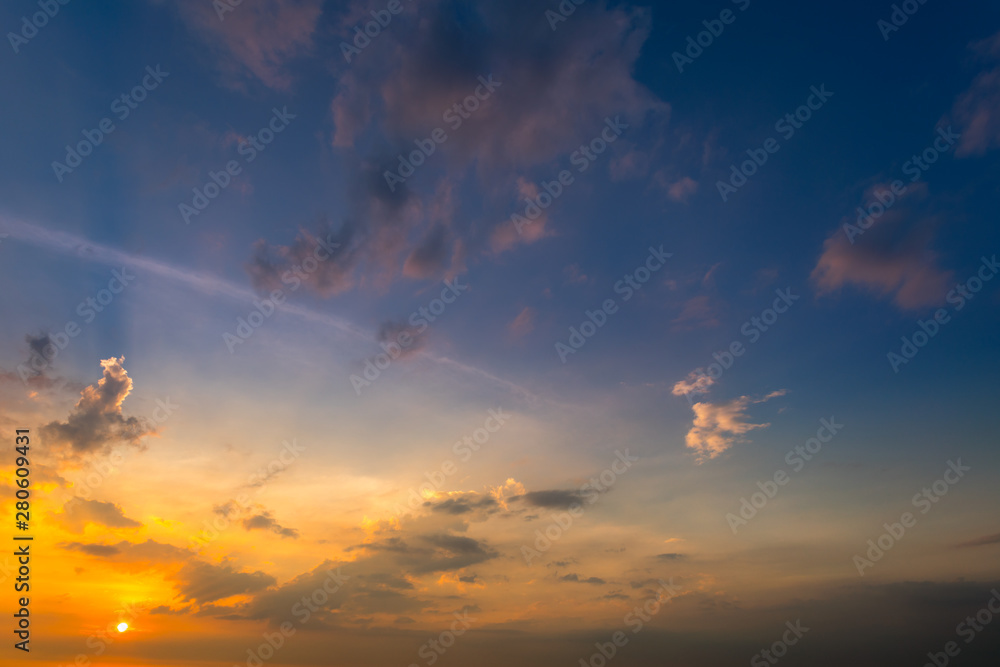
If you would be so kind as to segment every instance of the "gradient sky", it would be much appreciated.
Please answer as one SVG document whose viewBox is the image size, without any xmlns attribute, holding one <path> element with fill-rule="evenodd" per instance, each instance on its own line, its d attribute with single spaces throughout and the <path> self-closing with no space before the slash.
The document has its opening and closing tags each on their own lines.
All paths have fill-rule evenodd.
<svg viewBox="0 0 1000 667">
<path fill-rule="evenodd" d="M 996 664 L 1000 619 L 963 639 L 961 622 L 985 608 L 999 584 L 997 405 L 1000 212 L 1000 6 L 932 0 L 894 18 L 891 3 L 571 3 L 486 0 L 327 2 L 312 0 L 68 2 L 37 30 L 24 26 L 40 5 L 23 0 L 3 4 L 0 182 L 0 425 L 10 458 L 0 469 L 0 517 L 14 534 L 14 429 L 32 432 L 32 652 L 0 647 L 0 664 L 226 667 L 253 664 L 266 637 L 293 628 L 263 664 L 340 666 L 603 665 L 593 654 L 619 630 L 627 639 L 607 664 L 696 667 L 760 663 L 796 622 L 810 629 L 779 660 L 784 665 L 916 665 L 955 640 L 961 665 Z M 908 511 L 915 522 L 879 560 L 864 564 L 870 546 Z M 15 611 L 10 555 L 0 557 L 4 616 Z M 441 653 L 428 646 L 455 627 L 457 613 L 469 628 Z M 423 145 L 435 148 L 411 174 L 399 161 Z M 303 619 L 301 600 L 324 589 L 340 586 Z M 365 43 L 354 29 L 379 18 L 386 24 Z M 639 624 L 633 610 L 657 598 L 658 611 Z"/>
</svg>

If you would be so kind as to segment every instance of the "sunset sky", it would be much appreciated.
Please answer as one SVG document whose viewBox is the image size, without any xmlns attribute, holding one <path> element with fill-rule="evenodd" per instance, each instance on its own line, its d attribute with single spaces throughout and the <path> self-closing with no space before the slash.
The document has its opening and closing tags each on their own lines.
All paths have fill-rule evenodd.
<svg viewBox="0 0 1000 667">
<path fill-rule="evenodd" d="M 954 665 L 994 665 L 1000 646 L 999 405 L 1000 263 L 1000 7 L 989 3 L 817 3 L 722 0 L 712 3 L 491 0 L 148 0 L 107 2 L 12 0 L 0 7 L 0 119 L 0 439 L 2 665 L 455 667 L 655 667 L 923 665 L 955 642 Z M 14 535 L 31 541 L 30 654 L 13 648 L 16 564 Z M 31 529 L 15 529 L 15 429 L 30 430 Z"/>
</svg>

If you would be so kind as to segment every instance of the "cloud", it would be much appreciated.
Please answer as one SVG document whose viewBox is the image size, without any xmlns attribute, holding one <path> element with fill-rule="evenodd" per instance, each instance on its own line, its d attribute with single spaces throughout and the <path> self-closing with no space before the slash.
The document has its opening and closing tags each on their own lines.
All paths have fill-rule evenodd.
<svg viewBox="0 0 1000 667">
<path fill-rule="evenodd" d="M 672 389 L 672 395 L 679 396 L 693 394 L 705 394 L 715 382 L 713 378 L 704 373 L 703 369 L 696 369 L 688 374 L 685 379 L 677 382 Z"/>
<path fill-rule="evenodd" d="M 119 554 L 121 549 L 113 545 L 87 544 L 77 542 L 61 543 L 62 548 L 74 551 L 78 551 L 87 555 L 98 557 L 106 557 Z"/>
<path fill-rule="evenodd" d="M 264 511 L 243 519 L 241 524 L 246 531 L 257 530 L 268 530 L 283 537 L 298 538 L 300 533 L 297 530 L 281 526 L 274 518 L 270 511 Z"/>
<path fill-rule="evenodd" d="M 1000 533 L 986 536 L 980 538 L 965 542 L 955 545 L 959 548 L 973 548 L 992 545 L 996 544 L 1000 544 Z"/>
<path fill-rule="evenodd" d="M 451 497 L 439 503 L 426 502 L 425 505 L 430 505 L 433 512 L 441 512 L 456 515 L 469 513 L 479 509 L 492 509 L 498 506 L 496 500 L 488 496 L 478 496 L 478 494 L 470 494 L 464 497 Z"/>
<path fill-rule="evenodd" d="M 579 577 L 579 575 L 571 573 L 563 576 L 558 579 L 561 581 L 583 583 L 599 585 L 607 583 L 606 581 L 597 577 L 591 577 L 584 579 Z"/>
<path fill-rule="evenodd" d="M 683 554 L 677 553 L 663 553 L 657 555 L 656 558 L 660 560 L 669 561 L 683 560 L 687 558 L 687 556 Z"/>
<path fill-rule="evenodd" d="M 844 229 L 838 229 L 824 242 L 823 251 L 811 275 L 819 294 L 829 294 L 850 285 L 860 286 L 881 297 L 891 297 L 899 309 L 913 310 L 942 304 L 953 279 L 952 272 L 938 268 L 938 255 L 931 247 L 934 236 L 934 220 L 918 220 L 897 201 L 896 208 L 887 211 L 852 245 Z M 855 219 L 844 218 L 844 224 L 856 224 Z"/>
<path fill-rule="evenodd" d="M 572 506 L 580 503 L 584 496 L 580 491 L 572 490 L 544 490 L 525 493 L 509 500 L 516 501 L 522 500 L 532 506 L 537 507 L 559 509 L 567 509 Z"/>
<path fill-rule="evenodd" d="M 236 595 L 259 592 L 276 583 L 275 577 L 260 571 L 248 572 L 238 572 L 229 562 L 218 565 L 196 561 L 185 564 L 177 573 L 167 578 L 176 584 L 181 601 L 192 601 L 200 604 L 209 603 Z"/>
<path fill-rule="evenodd" d="M 689 177 L 684 177 L 681 179 L 671 184 L 667 188 L 667 194 L 670 199 L 682 203 L 686 203 L 690 198 L 698 190 L 698 182 Z"/>
<path fill-rule="evenodd" d="M 245 266 L 253 287 L 259 292 L 268 293 L 274 290 L 293 292 L 304 286 L 320 296 L 329 297 L 348 290 L 354 286 L 353 272 L 359 259 L 358 252 L 351 246 L 355 228 L 347 223 L 335 232 L 327 225 L 323 223 L 315 234 L 301 228 L 291 246 L 272 245 L 264 240 L 259 240 L 254 244 L 252 257 Z"/>
<path fill-rule="evenodd" d="M 982 155 L 1000 145 L 1000 67 L 979 73 L 973 81 L 969 88 L 957 98 L 952 110 L 952 117 L 960 129 L 961 138 L 956 149 L 956 157 Z M 1000 59 L 1000 33 L 996 33 L 992 37 L 973 44 L 972 48 L 985 60 L 995 62 Z"/>
<path fill-rule="evenodd" d="M 430 279 L 442 273 L 446 266 L 446 260 L 451 256 L 452 248 L 449 230 L 443 225 L 439 224 L 432 228 L 412 251 L 405 261 L 403 269 L 403 275 L 410 278 L 421 279 Z"/>
<path fill-rule="evenodd" d="M 671 321 L 675 330 L 688 330 L 713 327 L 720 325 L 708 295 L 699 295 L 688 300 L 684 305 L 679 315 Z"/>
<path fill-rule="evenodd" d="M 65 422 L 51 422 L 42 428 L 42 434 L 51 445 L 68 447 L 71 454 L 78 455 L 100 452 L 119 442 L 137 445 L 142 438 L 155 432 L 136 417 L 123 417 L 121 405 L 131 392 L 133 384 L 123 366 L 124 357 L 102 360 L 103 376 L 96 385 L 90 385 L 81 392 L 81 397 Z"/>
<path fill-rule="evenodd" d="M 383 264 L 409 277 L 424 277 L 441 270 L 448 258 L 460 253 L 496 255 L 553 235 L 546 211 L 518 232 L 510 219 L 512 213 L 523 212 L 526 199 L 538 197 L 541 180 L 552 180 L 579 146 L 602 133 L 607 118 L 619 117 L 632 128 L 652 121 L 665 123 L 671 108 L 632 76 L 651 28 L 649 10 L 593 5 L 581 7 L 555 36 L 531 0 L 426 0 L 417 11 L 401 13 L 379 37 L 377 59 L 365 51 L 349 65 L 337 63 L 342 73 L 330 109 L 335 128 L 331 143 L 346 157 L 372 166 L 373 184 L 390 193 L 383 172 L 399 168 L 399 155 L 412 153 L 415 143 L 440 127 L 447 137 L 415 175 L 396 187 L 395 195 L 414 198 L 412 215 L 379 240 L 380 248 L 366 251 L 381 258 L 389 252 L 400 252 L 402 260 Z M 446 112 L 481 89 L 480 77 L 493 82 L 490 95 L 458 125 L 445 119 Z M 382 223 L 361 205 L 352 214 L 365 239 Z M 463 183 L 462 200 L 442 208 L 441 202 L 451 202 L 451 182 Z M 616 154 L 627 150 L 623 142 L 612 145 L 601 169 L 609 168 Z M 360 16 L 348 12 L 338 29 L 350 34 Z M 463 216 L 437 215 L 437 210 L 463 209 Z"/>
<path fill-rule="evenodd" d="M 753 398 L 749 396 L 743 396 L 726 403 L 718 404 L 700 402 L 693 404 L 694 417 L 693 424 L 686 437 L 686 446 L 697 453 L 699 463 L 715 458 L 737 443 L 745 442 L 742 436 L 752 430 L 769 427 L 769 423 L 752 423 L 747 420 L 746 410 L 750 405 L 765 402 L 772 398 L 784 395 L 785 391 L 781 390 L 770 393 L 762 398 Z"/>
<path fill-rule="evenodd" d="M 535 309 L 525 306 L 519 313 L 507 326 L 507 331 L 509 335 L 516 338 L 520 338 L 531 332 L 534 328 L 535 317 L 536 313 Z"/>
<path fill-rule="evenodd" d="M 236 87 L 242 87 L 247 79 L 253 77 L 272 89 L 285 90 L 290 87 L 292 80 L 285 67 L 287 62 L 310 51 L 317 23 L 322 11 L 323 0 L 258 0 L 242 3 L 220 16 L 214 6 L 221 3 L 202 2 L 198 0 L 152 0 L 157 4 L 171 4 L 176 8 L 185 24 L 203 39 L 206 45 L 218 52 L 218 65 L 227 83 Z"/>
<path fill-rule="evenodd" d="M 420 326 L 415 326 L 406 322 L 389 320 L 382 323 L 379 327 L 376 338 L 379 343 L 394 343 L 400 347 L 397 359 L 406 359 L 415 355 L 426 346 L 428 339 L 427 334 L 429 327 L 421 331 Z M 404 346 L 400 339 L 402 335 L 404 343 L 409 335 L 409 344 Z"/>
<path fill-rule="evenodd" d="M 425 574 L 435 572 L 454 571 L 499 557 L 497 552 L 484 543 L 473 538 L 445 533 L 416 535 L 406 540 L 396 536 L 351 547 L 348 551 L 361 550 L 371 553 L 389 554 L 399 565 L 416 574 Z"/>
<path fill-rule="evenodd" d="M 520 216 L 520 230 L 509 216 L 494 227 L 490 243 L 493 254 L 498 255 L 521 244 L 531 244 L 555 234 L 547 226 L 549 221 L 547 209 L 542 211 L 532 219 L 525 216 L 525 208 L 528 202 L 536 200 L 541 192 L 536 184 L 522 177 L 518 177 L 514 188 L 517 193 L 517 202 L 512 212 Z"/>
<path fill-rule="evenodd" d="M 177 562 L 190 558 L 192 554 L 186 550 L 150 539 L 144 542 L 138 543 L 123 541 L 113 544 L 90 544 L 78 542 L 64 542 L 57 545 L 61 548 L 108 560 L 117 563 L 144 567 L 176 564 Z"/>
<path fill-rule="evenodd" d="M 52 515 L 57 523 L 71 532 L 82 533 L 87 524 L 95 524 L 110 528 L 137 528 L 143 525 L 139 522 L 125 517 L 122 508 L 114 503 L 74 498 L 66 502 L 61 513 Z"/>
</svg>

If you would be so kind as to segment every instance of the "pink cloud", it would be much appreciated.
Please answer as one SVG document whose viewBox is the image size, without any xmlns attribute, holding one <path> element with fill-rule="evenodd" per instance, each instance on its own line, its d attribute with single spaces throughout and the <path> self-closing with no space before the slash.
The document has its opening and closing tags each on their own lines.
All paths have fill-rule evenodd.
<svg viewBox="0 0 1000 667">
<path fill-rule="evenodd" d="M 507 325 L 507 331 L 512 337 L 519 338 L 524 336 L 531 332 L 534 328 L 536 312 L 532 307 L 524 307 L 513 321 Z"/>
<path fill-rule="evenodd" d="M 678 202 L 686 203 L 691 196 L 698 190 L 698 183 L 689 177 L 683 177 L 682 179 L 669 185 L 667 189 L 669 198 Z"/>
<path fill-rule="evenodd" d="M 244 2 L 220 16 L 211 2 L 199 0 L 152 0 L 158 4 L 171 4 L 175 6 L 184 22 L 206 42 L 221 52 L 219 67 L 230 85 L 241 86 L 249 73 L 270 88 L 281 90 L 289 88 L 292 79 L 285 69 L 286 62 L 309 51 L 312 45 L 317 22 L 322 12 L 322 0 L 260 0 Z"/>
<path fill-rule="evenodd" d="M 979 74 L 973 81 L 969 88 L 958 97 L 953 107 L 952 116 L 960 128 L 961 138 L 956 151 L 956 157 L 985 154 L 989 150 L 1000 146 L 1000 67 Z M 989 38 L 973 44 L 971 48 L 985 60 L 992 61 L 1000 60 L 1000 31 Z"/>
<path fill-rule="evenodd" d="M 745 441 L 744 435 L 750 431 L 769 427 L 770 423 L 753 423 L 748 421 L 746 411 L 750 405 L 765 402 L 772 398 L 784 395 L 785 391 L 780 389 L 761 398 L 742 396 L 726 403 L 714 404 L 704 402 L 694 403 L 693 408 L 695 414 L 692 426 L 686 437 L 686 446 L 696 452 L 699 463 L 718 457 L 734 445 Z"/>
<path fill-rule="evenodd" d="M 898 307 L 909 310 L 942 304 L 954 274 L 938 267 L 938 254 L 932 250 L 933 230 L 930 223 L 908 224 L 908 214 L 899 208 L 887 211 L 853 246 L 840 227 L 824 242 L 823 251 L 811 275 L 819 294 L 833 293 L 849 285 L 861 287 L 881 297 L 891 297 Z M 852 224 L 856 221 L 848 217 L 843 222 Z"/>
<path fill-rule="evenodd" d="M 711 327 L 720 325 L 716 315 L 715 310 L 707 295 L 699 295 L 687 301 L 684 305 L 680 314 L 672 321 L 675 329 L 682 330 Z"/>
</svg>

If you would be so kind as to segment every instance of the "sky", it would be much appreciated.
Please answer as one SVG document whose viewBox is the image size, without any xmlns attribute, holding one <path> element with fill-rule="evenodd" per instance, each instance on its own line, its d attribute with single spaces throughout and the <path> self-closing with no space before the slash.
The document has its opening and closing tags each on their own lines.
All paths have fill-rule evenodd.
<svg viewBox="0 0 1000 667">
<path fill-rule="evenodd" d="M 146 0 L 98 3 L 14 0 L 0 8 L 0 118 L 0 429 L 6 457 L 1 467 L 3 665 L 429 667 L 433 665 L 634 666 L 994 664 L 1000 642 L 997 405 L 1000 245 L 1000 8 L 986 3 L 804 3 L 725 0 L 709 3 L 487 0 Z M 30 582 L 18 593 L 15 549 L 30 544 Z M 29 526 L 19 529 L 15 493 L 28 478 Z M 29 609 L 28 636 L 12 639 L 20 608 Z"/>
</svg>

